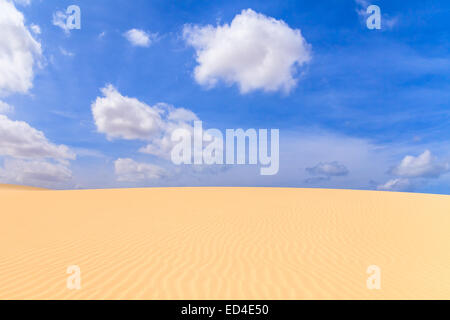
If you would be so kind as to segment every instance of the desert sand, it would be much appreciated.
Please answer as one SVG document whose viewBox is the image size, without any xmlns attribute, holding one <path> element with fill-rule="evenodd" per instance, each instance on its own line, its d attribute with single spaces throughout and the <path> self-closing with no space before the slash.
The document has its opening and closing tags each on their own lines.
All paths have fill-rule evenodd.
<svg viewBox="0 0 450 320">
<path fill-rule="evenodd" d="M 48 191 L 2 186 L 0 190 L 1 211 L 0 238 L 0 299 L 450 299 L 450 196 L 398 193 L 313 189 L 197 188 Z M 366 286 L 368 265 L 378 265 L 381 270 L 381 290 L 369 290 Z M 66 287 L 67 269 L 71 265 L 78 265 L 81 271 L 81 290 L 70 290 Z"/>
<path fill-rule="evenodd" d="M 42 188 L 41 188 L 26 186 L 16 185 L 4 184 L 0 184 L 0 191 L 8 190 L 10 191 L 15 190 L 19 191 L 30 190 L 46 190 Z"/>
</svg>

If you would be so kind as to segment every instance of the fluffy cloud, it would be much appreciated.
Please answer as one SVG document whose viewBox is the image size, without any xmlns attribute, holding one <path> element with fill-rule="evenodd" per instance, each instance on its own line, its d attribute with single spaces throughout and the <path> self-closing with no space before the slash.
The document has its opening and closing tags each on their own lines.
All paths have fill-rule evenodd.
<svg viewBox="0 0 450 320">
<path fill-rule="evenodd" d="M 5 95 L 16 92 L 21 93 L 26 93 L 32 86 L 32 82 L 34 75 L 33 68 L 36 64 L 36 60 L 41 57 L 41 44 L 34 39 L 29 31 L 24 24 L 24 17 L 22 13 L 16 9 L 13 3 L 5 0 L 0 0 L 0 27 L 1 31 L 0 36 L 0 95 Z"/>
<path fill-rule="evenodd" d="M 114 164 L 115 166 L 115 172 L 118 181 L 125 182 L 133 182 L 151 180 L 158 179 L 163 177 L 167 175 L 166 171 L 162 168 L 158 166 L 152 164 L 144 163 L 139 163 L 131 159 L 127 158 L 125 159 L 117 159 Z"/>
<path fill-rule="evenodd" d="M 164 129 L 159 136 L 152 137 L 149 144 L 139 150 L 140 152 L 157 156 L 162 158 L 169 159 L 171 151 L 174 145 L 171 139 L 172 134 L 174 130 L 179 129 L 185 129 L 186 134 L 193 135 L 193 121 L 198 120 L 197 116 L 192 112 L 186 109 L 180 108 L 177 109 L 169 106 L 170 110 L 165 110 L 164 112 L 166 116 L 164 124 Z"/>
<path fill-rule="evenodd" d="M 0 160 L 3 160 L 3 164 L 0 168 L 0 178 L 1 182 L 54 187 L 66 182 L 72 178 L 72 174 L 68 166 L 68 160 L 75 159 L 75 154 L 63 145 L 56 145 L 48 141 L 44 134 L 22 121 L 13 121 L 6 116 L 0 114 Z M 37 61 L 41 56 L 41 45 L 32 36 L 24 24 L 24 15 L 14 7 L 13 1 L 0 0 L 0 27 L 2 31 L 0 35 L 0 95 L 7 95 L 13 93 L 25 93 L 31 88 L 34 75 L 33 69 Z M 0 101 L 0 113 L 13 112 L 13 107 L 4 102 Z M 40 27 L 31 24 L 31 30 L 36 34 L 40 34 Z M 30 4 L 29 0 L 14 1 L 24 5 Z"/>
<path fill-rule="evenodd" d="M 57 187 L 62 184 L 66 183 L 72 179 L 72 173 L 68 167 L 61 163 L 57 163 L 41 160 L 31 160 L 9 159 L 5 159 L 3 168 L 0 167 L 0 179 L 4 182 L 15 184 L 22 184 L 49 187 Z"/>
<path fill-rule="evenodd" d="M 215 86 L 218 81 L 222 80 L 229 84 L 238 84 L 241 92 L 245 93 L 259 89 L 266 91 L 274 91 L 281 90 L 288 93 L 297 83 L 295 76 L 297 67 L 306 64 L 311 58 L 310 46 L 303 37 L 300 30 L 291 28 L 283 21 L 274 19 L 247 9 L 236 15 L 231 23 L 215 27 L 210 25 L 202 27 L 198 26 L 186 25 L 183 31 L 184 38 L 189 45 L 193 46 L 196 51 L 198 65 L 195 69 L 194 74 L 196 80 L 199 84 L 211 87 Z"/>
<path fill-rule="evenodd" d="M 63 145 L 56 145 L 48 141 L 43 133 L 33 128 L 27 123 L 20 121 L 13 121 L 4 115 L 0 115 L 0 157 L 4 158 L 3 167 L 0 167 L 0 181 L 7 183 L 22 184 L 47 187 L 60 187 L 72 179 L 72 174 L 69 168 L 69 160 L 75 159 L 75 154 L 67 147 Z"/>
<path fill-rule="evenodd" d="M 74 159 L 75 155 L 65 145 L 56 145 L 49 142 L 43 133 L 33 128 L 25 122 L 11 120 L 4 115 L 0 115 L 0 156 L 7 156 L 21 158 L 50 158 L 62 160 L 67 160 Z"/>
<path fill-rule="evenodd" d="M 161 111 L 157 106 L 151 107 L 134 98 L 123 96 L 111 85 L 107 85 L 105 88 L 101 89 L 104 97 L 98 97 L 91 107 L 95 123 L 99 132 L 106 134 L 109 139 L 120 138 L 130 140 L 138 139 L 143 140 L 147 140 L 153 135 L 161 131 L 163 124 L 161 117 Z"/>
<path fill-rule="evenodd" d="M 306 168 L 306 170 L 309 174 L 314 175 L 323 175 L 327 177 L 336 176 L 343 176 L 347 175 L 349 171 L 348 170 L 345 166 L 336 161 L 332 162 L 322 163 L 317 164 L 315 167 L 310 168 Z"/>
<path fill-rule="evenodd" d="M 191 111 L 183 108 L 176 108 L 170 105 L 163 103 L 159 103 L 153 106 L 150 106 L 136 99 L 121 95 L 112 85 L 108 85 L 102 89 L 103 97 L 98 97 L 91 107 L 94 119 L 98 132 L 103 133 L 110 139 L 142 140 L 150 143 L 139 151 L 145 153 L 152 154 L 160 157 L 167 158 L 173 145 L 171 138 L 171 132 L 177 128 L 184 128 L 192 131 L 192 122 L 198 119 L 196 115 Z"/>
<path fill-rule="evenodd" d="M 394 167 L 391 171 L 394 175 L 401 177 L 418 178 L 416 177 L 429 178 L 436 178 L 444 173 L 449 171 L 449 163 L 438 163 L 429 150 L 427 150 L 418 156 L 413 156 L 409 155 L 404 158 L 398 166 Z"/>
<path fill-rule="evenodd" d="M 193 133 L 193 127 L 185 123 L 181 123 L 180 126 L 170 122 L 166 126 L 165 130 L 159 135 L 154 137 L 150 140 L 149 144 L 139 149 L 139 152 L 154 155 L 161 158 L 168 159 L 170 158 L 170 153 L 174 145 L 171 139 L 172 132 L 176 129 L 183 128 L 187 130 L 186 132 Z"/>
<path fill-rule="evenodd" d="M 15 109 L 12 106 L 2 101 L 0 101 L 0 114 L 3 114 L 12 112 Z"/>
<path fill-rule="evenodd" d="M 426 183 L 427 179 L 438 178 L 449 171 L 450 167 L 449 163 L 439 163 L 428 149 L 421 154 L 417 156 L 406 155 L 399 164 L 390 170 L 391 174 L 398 177 L 393 179 L 382 185 L 378 186 L 378 190 L 395 191 L 411 191 L 421 183 Z"/>
<path fill-rule="evenodd" d="M 132 29 L 128 31 L 127 31 L 124 35 L 129 42 L 134 46 L 149 47 L 155 35 L 147 33 L 145 31 L 137 29 Z"/>
</svg>

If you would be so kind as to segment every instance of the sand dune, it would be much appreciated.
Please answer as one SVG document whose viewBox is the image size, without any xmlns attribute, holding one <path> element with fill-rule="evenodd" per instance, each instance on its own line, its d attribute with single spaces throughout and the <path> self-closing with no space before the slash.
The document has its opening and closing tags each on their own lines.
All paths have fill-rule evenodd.
<svg viewBox="0 0 450 320">
<path fill-rule="evenodd" d="M 79 191 L 36 191 L 23 189 L 19 192 L 2 187 L 0 191 L 1 211 L 0 238 L 0 299 L 398 299 L 450 299 L 450 197 L 414 194 L 333 190 L 216 188 L 99 190 Z M 78 265 L 81 269 L 81 290 L 66 289 L 66 270 L 69 265 Z M 366 284 L 368 265 L 378 265 L 381 269 L 381 290 L 367 290 Z"/>
<path fill-rule="evenodd" d="M 26 186 L 18 185 L 4 184 L 0 184 L 0 191 L 9 190 L 18 190 L 22 191 L 27 190 L 44 190 L 46 189 L 41 188 Z"/>
</svg>

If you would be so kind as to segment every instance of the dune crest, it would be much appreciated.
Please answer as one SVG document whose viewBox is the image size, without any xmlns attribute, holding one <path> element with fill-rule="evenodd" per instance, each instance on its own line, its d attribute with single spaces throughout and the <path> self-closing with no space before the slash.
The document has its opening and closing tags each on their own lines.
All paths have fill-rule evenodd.
<svg viewBox="0 0 450 320">
<path fill-rule="evenodd" d="M 22 191 L 41 190 L 47 190 L 43 188 L 34 187 L 30 186 L 17 185 L 5 184 L 0 184 L 0 191 L 9 190 Z"/>
<path fill-rule="evenodd" d="M 423 299 L 450 299 L 450 196 L 341 190 L 249 188 L 192 188 L 89 190 L 32 192 L 8 192 L 0 187 L 1 216 L 0 233 L 0 299 Z M 74 264 L 81 269 L 81 290 L 69 290 L 66 286 L 68 275 L 65 270 Z M 370 290 L 365 286 L 369 276 L 366 272 L 370 265 L 380 266 L 381 274 L 381 290 Z"/>
</svg>

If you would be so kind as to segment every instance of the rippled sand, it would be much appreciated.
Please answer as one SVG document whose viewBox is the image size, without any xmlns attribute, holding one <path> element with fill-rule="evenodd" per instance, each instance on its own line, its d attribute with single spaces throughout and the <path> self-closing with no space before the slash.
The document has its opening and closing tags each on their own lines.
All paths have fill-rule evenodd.
<svg viewBox="0 0 450 320">
<path fill-rule="evenodd" d="M 70 191 L 41 191 L 0 186 L 1 211 L 0 236 L 0 299 L 382 299 L 434 298 L 450 300 L 450 196 L 443 196 L 397 193 L 310 189 L 200 188 L 145 189 Z M 378 265 L 381 269 L 381 290 L 368 290 L 366 285 L 368 265 Z M 66 288 L 67 268 L 77 264 L 81 270 L 81 290 L 70 290 Z"/>
</svg>

